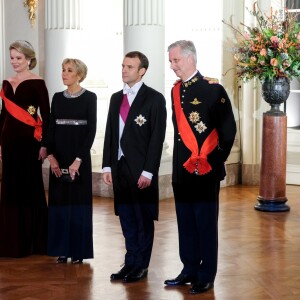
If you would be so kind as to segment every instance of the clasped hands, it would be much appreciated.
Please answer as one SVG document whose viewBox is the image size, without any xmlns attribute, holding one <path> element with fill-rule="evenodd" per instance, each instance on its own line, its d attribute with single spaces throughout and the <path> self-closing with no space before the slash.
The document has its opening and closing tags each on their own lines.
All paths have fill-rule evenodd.
<svg viewBox="0 0 300 300">
<path fill-rule="evenodd" d="M 49 154 L 48 159 L 50 163 L 50 167 L 53 175 L 54 174 L 56 177 L 60 177 L 62 176 L 62 172 L 58 162 L 54 156 Z M 72 164 L 68 168 L 71 179 L 74 180 L 76 175 L 80 175 L 79 173 L 79 169 L 81 162 L 75 159 Z"/>
</svg>

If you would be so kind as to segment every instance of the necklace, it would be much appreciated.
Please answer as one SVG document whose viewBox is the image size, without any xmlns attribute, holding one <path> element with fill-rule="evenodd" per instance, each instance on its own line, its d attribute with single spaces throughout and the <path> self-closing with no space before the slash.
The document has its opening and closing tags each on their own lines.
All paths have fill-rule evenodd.
<svg viewBox="0 0 300 300">
<path fill-rule="evenodd" d="M 78 92 L 72 93 L 71 93 L 67 90 L 66 89 L 63 93 L 66 98 L 76 98 L 83 94 L 85 91 L 84 87 L 83 89 L 82 87 Z"/>
</svg>

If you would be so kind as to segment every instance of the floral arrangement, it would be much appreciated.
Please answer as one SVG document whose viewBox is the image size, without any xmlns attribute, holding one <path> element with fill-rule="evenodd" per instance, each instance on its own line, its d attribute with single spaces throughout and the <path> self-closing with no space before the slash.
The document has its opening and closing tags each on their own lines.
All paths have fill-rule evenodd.
<svg viewBox="0 0 300 300">
<path fill-rule="evenodd" d="M 237 44 L 232 50 L 236 61 L 236 75 L 238 79 L 246 82 L 254 78 L 258 78 L 262 82 L 268 79 L 283 77 L 290 79 L 294 77 L 300 78 L 300 25 L 297 21 L 297 15 L 289 13 L 286 9 L 273 12 L 271 7 L 271 12 L 270 16 L 264 15 L 255 1 L 253 7 L 253 11 L 248 10 L 256 19 L 257 23 L 257 27 L 250 27 L 241 23 L 246 30 L 243 32 L 223 20 L 223 23 L 230 26 L 234 30 Z"/>
</svg>

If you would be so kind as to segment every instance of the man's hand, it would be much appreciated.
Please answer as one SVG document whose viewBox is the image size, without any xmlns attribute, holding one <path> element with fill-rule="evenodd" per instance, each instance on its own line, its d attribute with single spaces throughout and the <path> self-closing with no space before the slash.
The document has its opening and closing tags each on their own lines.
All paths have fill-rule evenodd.
<svg viewBox="0 0 300 300">
<path fill-rule="evenodd" d="M 111 172 L 104 172 L 103 174 L 103 178 L 104 182 L 108 185 L 111 185 L 112 183 L 112 177 Z"/>
<path fill-rule="evenodd" d="M 210 84 L 218 84 L 219 82 L 220 81 L 216 78 L 212 78 L 204 76 L 203 79 L 207 80 L 209 83 Z"/>
<path fill-rule="evenodd" d="M 149 187 L 151 183 L 151 180 L 146 177 L 142 175 L 141 175 L 139 179 L 137 185 L 138 183 L 138 188 L 143 189 Z"/>
</svg>

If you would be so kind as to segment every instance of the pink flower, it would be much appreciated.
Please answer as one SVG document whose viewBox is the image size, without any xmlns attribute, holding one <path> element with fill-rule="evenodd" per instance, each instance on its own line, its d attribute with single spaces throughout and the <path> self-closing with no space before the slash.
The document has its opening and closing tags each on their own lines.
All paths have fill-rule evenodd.
<svg viewBox="0 0 300 300">
<path fill-rule="evenodd" d="M 278 41 L 278 37 L 276 36 L 272 36 L 270 39 L 271 42 L 273 43 L 277 43 Z"/>
<path fill-rule="evenodd" d="M 257 60 L 258 59 L 254 56 L 250 56 L 252 57 L 250 58 L 252 62 L 256 62 Z"/>
<path fill-rule="evenodd" d="M 270 61 L 270 64 L 273 66 L 277 66 L 278 64 L 278 62 L 276 58 L 272 58 Z"/>
<path fill-rule="evenodd" d="M 260 54 L 260 55 L 265 56 L 267 55 L 267 51 L 265 48 L 261 49 Z"/>
</svg>

